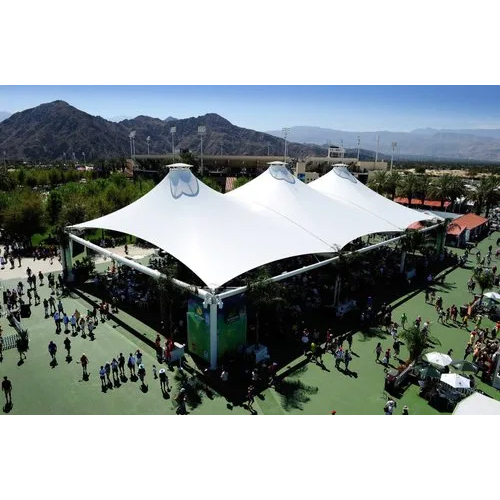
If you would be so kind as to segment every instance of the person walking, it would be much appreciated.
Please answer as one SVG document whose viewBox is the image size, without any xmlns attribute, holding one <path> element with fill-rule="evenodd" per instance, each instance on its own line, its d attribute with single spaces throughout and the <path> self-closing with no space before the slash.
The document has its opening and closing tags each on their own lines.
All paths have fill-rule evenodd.
<svg viewBox="0 0 500 500">
<path fill-rule="evenodd" d="M 125 376 L 125 358 L 123 354 L 121 353 L 120 352 L 118 359 L 118 364 L 119 368 L 120 376 Z"/>
<path fill-rule="evenodd" d="M 347 340 L 349 350 L 352 350 L 352 347 L 353 335 L 354 334 L 350 333 L 346 336 L 346 342 Z"/>
<path fill-rule="evenodd" d="M 64 346 L 67 351 L 67 358 L 70 358 L 71 346 L 71 341 L 69 337 L 65 337 L 64 342 Z"/>
<path fill-rule="evenodd" d="M 57 345 L 52 341 L 50 341 L 48 347 L 49 354 L 51 355 L 51 359 L 54 361 L 56 358 L 57 349 Z"/>
<path fill-rule="evenodd" d="M 342 346 L 339 346 L 335 353 L 335 367 L 338 369 L 340 369 L 340 364 L 343 359 L 343 355 L 344 355 L 342 348 Z"/>
<path fill-rule="evenodd" d="M 132 353 L 129 353 L 129 357 L 128 360 L 127 365 L 130 371 L 130 376 L 136 376 L 136 372 L 135 367 L 136 360 Z"/>
<path fill-rule="evenodd" d="M 4 393 L 6 401 L 6 405 L 12 405 L 12 398 L 11 394 L 12 390 L 12 384 L 10 380 L 9 380 L 7 376 L 4 376 L 4 380 L 2 382 L 2 390 Z"/>
<path fill-rule="evenodd" d="M 49 316 L 49 303 L 47 299 L 48 298 L 44 298 L 43 303 L 44 310 L 44 314 L 45 318 L 48 318 Z"/>
<path fill-rule="evenodd" d="M 23 338 L 18 338 L 16 341 L 16 346 L 19 354 L 20 360 L 21 363 L 24 359 L 26 359 L 25 348 L 25 342 Z"/>
<path fill-rule="evenodd" d="M 146 386 L 145 381 L 146 371 L 144 366 L 141 362 L 138 367 L 138 376 L 141 382 L 142 386 Z"/>
<path fill-rule="evenodd" d="M 0 328 L 0 361 L 3 361 L 3 349 L 4 339 L 2 334 L 1 327 Z"/>
<path fill-rule="evenodd" d="M 248 409 L 253 410 L 253 404 L 255 400 L 255 389 L 253 385 L 251 385 L 248 387 L 247 394 L 247 405 Z"/>
<path fill-rule="evenodd" d="M 376 348 L 375 347 L 376 358 L 376 362 L 379 362 L 379 359 L 383 349 L 382 350 L 381 342 L 378 342 Z"/>
<path fill-rule="evenodd" d="M 385 405 L 384 408 L 385 415 L 393 415 L 393 412 L 394 410 L 397 405 L 395 401 L 391 399 L 389 399 Z"/>
<path fill-rule="evenodd" d="M 42 272 L 40 271 L 39 270 L 38 277 L 40 286 L 43 286 L 44 276 Z"/>
<path fill-rule="evenodd" d="M 83 374 L 83 378 L 84 378 L 89 375 L 88 374 L 87 368 L 89 363 L 89 361 L 85 353 L 83 353 L 80 359 L 81 367 L 82 365 Z"/>
<path fill-rule="evenodd" d="M 170 388 L 168 378 L 166 372 L 164 368 L 161 368 L 159 371 L 160 387 L 163 393 L 167 392 L 166 391 L 170 392 Z"/>
<path fill-rule="evenodd" d="M 141 351 L 139 350 L 137 350 L 135 354 L 136 359 L 136 363 L 138 367 L 142 364 L 142 356 L 143 356 Z"/>
<path fill-rule="evenodd" d="M 60 314 L 64 313 L 64 309 L 61 299 L 59 299 L 57 304 L 57 308 Z"/>
<path fill-rule="evenodd" d="M 395 355 L 395 356 L 399 357 L 400 353 L 400 346 L 402 345 L 402 341 L 399 339 L 397 338 L 394 340 L 393 347 Z"/>
<path fill-rule="evenodd" d="M 84 316 L 81 316 L 80 320 L 79 321 L 79 325 L 82 333 L 82 337 L 85 338 L 86 336 L 86 331 L 85 333 L 86 325 L 86 321 Z"/>
<path fill-rule="evenodd" d="M 48 300 L 50 307 L 50 314 L 54 314 L 57 310 L 55 304 L 55 298 L 52 296 L 50 296 Z"/>
<path fill-rule="evenodd" d="M 177 404 L 178 402 L 178 407 L 176 411 L 176 414 L 182 414 L 182 415 L 186 414 L 186 405 L 185 407 L 186 399 L 186 393 L 185 388 L 181 388 L 177 397 L 176 398 Z"/>
</svg>

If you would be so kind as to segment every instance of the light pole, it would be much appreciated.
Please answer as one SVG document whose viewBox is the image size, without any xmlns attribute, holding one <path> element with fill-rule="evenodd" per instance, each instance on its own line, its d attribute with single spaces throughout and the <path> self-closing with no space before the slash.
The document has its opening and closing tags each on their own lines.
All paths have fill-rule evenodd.
<svg viewBox="0 0 500 500">
<path fill-rule="evenodd" d="M 358 145 L 357 152 L 357 160 L 359 163 L 360 153 L 360 137 L 358 134 L 357 139 L 357 147 Z"/>
<path fill-rule="evenodd" d="M 391 173 L 392 171 L 393 165 L 394 151 L 397 146 L 397 142 L 393 142 L 391 143 L 392 149 L 391 161 L 390 168 Z"/>
<path fill-rule="evenodd" d="M 198 129 L 198 133 L 200 136 L 200 153 L 201 161 L 200 170 L 200 174 L 202 175 L 204 170 L 203 163 L 203 137 L 206 133 L 206 127 L 204 126 L 199 126 Z"/>
<path fill-rule="evenodd" d="M 284 136 L 284 143 L 285 141 L 284 148 L 284 161 L 286 164 L 287 158 L 287 137 L 289 130 L 289 128 L 285 127 L 282 129 Z"/>
<path fill-rule="evenodd" d="M 174 140 L 174 136 L 176 132 L 176 127 L 174 126 L 170 128 L 170 132 L 172 137 L 172 160 L 174 164 L 175 162 L 175 155 Z"/>
<path fill-rule="evenodd" d="M 380 136 L 378 134 L 377 137 L 377 146 L 375 160 L 375 169 L 376 167 L 376 166 L 378 159 L 379 144 L 379 140 Z"/>
<path fill-rule="evenodd" d="M 151 140 L 150 136 L 147 136 L 146 140 L 147 144 L 147 149 L 148 153 L 147 153 L 149 156 L 150 152 L 150 140 Z"/>
<path fill-rule="evenodd" d="M 132 160 L 135 155 L 135 141 L 136 131 L 132 131 L 129 135 L 131 152 L 131 159 L 132 157 Z"/>
</svg>

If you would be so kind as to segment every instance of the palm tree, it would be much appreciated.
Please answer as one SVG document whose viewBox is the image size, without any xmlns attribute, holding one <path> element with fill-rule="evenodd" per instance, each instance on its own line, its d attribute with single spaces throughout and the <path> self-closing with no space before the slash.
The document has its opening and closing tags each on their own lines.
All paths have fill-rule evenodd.
<svg viewBox="0 0 500 500">
<path fill-rule="evenodd" d="M 401 339 L 403 340 L 409 353 L 409 359 L 407 364 L 417 360 L 430 348 L 437 345 L 441 345 L 440 341 L 436 338 L 430 336 L 430 331 L 425 335 L 417 326 L 413 325 L 407 329 L 403 330 L 400 334 Z"/>
<path fill-rule="evenodd" d="M 441 209 L 445 208 L 444 207 L 444 203 L 450 198 L 450 192 L 449 188 L 452 181 L 453 177 L 452 175 L 447 173 L 439 177 L 432 183 L 431 190 L 432 196 L 437 199 L 441 202 Z"/>
<path fill-rule="evenodd" d="M 494 284 L 494 276 L 493 272 L 489 269 L 485 269 L 478 266 L 474 271 L 473 275 L 478 285 L 481 290 L 481 296 L 480 300 L 482 300 L 485 290 L 493 288 Z"/>
<path fill-rule="evenodd" d="M 396 195 L 397 188 L 400 182 L 400 176 L 399 172 L 395 171 L 392 171 L 387 175 L 385 187 L 386 187 L 386 192 L 390 197 L 390 198 L 393 202 Z"/>
<path fill-rule="evenodd" d="M 427 174 L 417 176 L 416 188 L 415 197 L 420 200 L 423 207 L 425 202 L 425 201 L 430 193 L 431 189 L 431 177 Z"/>
<path fill-rule="evenodd" d="M 408 199 L 408 207 L 411 208 L 411 203 L 415 196 L 415 193 L 417 189 L 417 176 L 410 172 L 400 178 L 399 188 L 399 195 L 403 197 Z"/>
<path fill-rule="evenodd" d="M 372 180 L 368 183 L 368 187 L 369 187 L 373 190 L 379 194 L 383 195 L 387 192 L 387 188 L 386 184 L 388 175 L 387 176 L 387 171 L 383 170 L 378 170 L 374 172 Z"/>
<path fill-rule="evenodd" d="M 500 202 L 499 180 L 498 176 L 481 177 L 478 187 L 470 194 L 470 199 L 475 202 L 475 212 L 478 216 L 482 212 L 484 207 L 486 210 L 486 216 L 488 216 L 491 208 Z"/>
</svg>

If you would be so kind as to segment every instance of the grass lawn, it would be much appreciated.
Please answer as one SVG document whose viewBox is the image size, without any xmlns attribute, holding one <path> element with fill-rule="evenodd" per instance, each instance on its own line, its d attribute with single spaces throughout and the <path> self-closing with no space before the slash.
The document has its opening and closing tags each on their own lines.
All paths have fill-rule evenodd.
<svg viewBox="0 0 500 500">
<path fill-rule="evenodd" d="M 56 334 L 52 318 L 44 319 L 42 306 L 32 307 L 32 316 L 23 321 L 30 333 L 30 348 L 25 362 L 20 364 L 16 349 L 6 350 L 0 368 L 0 375 L 8 375 L 13 384 L 13 407 L 10 414 L 175 414 L 175 407 L 172 397 L 165 399 L 161 394 L 159 381 L 152 378 L 152 365 L 158 365 L 151 347 L 133 332 L 137 332 L 153 341 L 156 333 L 148 326 L 122 311 L 118 315 L 120 322 L 110 320 L 97 326 L 95 340 L 84 339 L 79 335 L 72 337 L 72 358 L 67 360 L 63 345 L 65 334 Z M 351 376 L 336 369 L 331 354 L 324 356 L 324 367 L 305 362 L 301 356 L 290 365 L 302 365 L 285 378 L 278 389 L 270 388 L 257 395 L 254 407 L 258 414 L 310 414 L 327 415 L 334 409 L 341 415 L 380 415 L 385 402 L 383 366 L 375 362 L 375 345 L 380 340 L 384 348 L 392 347 L 392 338 L 388 335 L 369 337 L 358 331 L 353 340 L 353 359 L 350 365 Z M 452 347 L 455 359 L 463 359 L 464 349 L 469 336 L 468 332 L 455 326 L 436 324 L 437 317 L 434 307 L 425 303 L 423 292 L 404 300 L 394 311 L 394 318 L 398 319 L 404 311 L 411 322 L 419 315 L 431 321 L 431 333 L 442 342 L 438 350 L 445 353 Z M 98 375 L 99 367 L 122 352 L 126 355 L 138 349 L 142 350 L 147 373 L 147 389 L 141 391 L 140 382 L 131 382 L 130 377 L 119 386 L 103 392 Z M 470 300 L 466 284 L 473 270 L 458 268 L 447 275 L 443 284 L 438 285 L 436 293 L 442 295 L 445 308 L 454 303 L 458 306 Z M 246 407 L 230 405 L 226 399 L 216 394 L 208 395 L 200 389 L 187 408 L 193 414 L 248 414 Z M 398 402 L 397 414 L 406 403 L 410 409 L 410 414 L 435 415 L 440 413 L 418 395 L 418 387 L 413 385 L 406 390 Z M 82 313 L 90 307 L 88 302 L 78 294 L 62 298 L 65 310 L 71 314 L 76 308 Z M 90 379 L 84 382 L 78 360 L 84 351 L 90 360 Z M 58 345 L 58 365 L 52 368 L 47 346 L 51 339 Z M 478 380 L 477 387 L 494 398 L 500 399 L 498 391 Z M 489 244 L 495 245 L 498 233 L 480 242 L 479 248 L 484 255 Z M 168 374 L 176 395 L 179 386 L 177 368 Z M 0 320 L 5 337 L 14 331 L 3 316 Z M 38 288 L 42 300 L 50 292 L 46 286 Z M 18 280 L 3 283 L 4 288 L 12 288 Z M 493 323 L 485 317 L 482 325 L 492 328 Z M 402 346 L 400 358 L 405 359 L 409 355 Z M 187 356 L 188 364 L 195 366 Z M 476 262 L 472 255 L 469 262 Z"/>
</svg>

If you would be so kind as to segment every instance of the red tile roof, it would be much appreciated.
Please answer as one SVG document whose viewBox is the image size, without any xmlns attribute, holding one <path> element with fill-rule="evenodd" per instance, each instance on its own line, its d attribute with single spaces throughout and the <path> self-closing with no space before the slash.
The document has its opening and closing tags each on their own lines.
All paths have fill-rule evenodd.
<svg viewBox="0 0 500 500">
<path fill-rule="evenodd" d="M 440 208 L 441 207 L 441 203 L 440 201 L 430 200 L 425 200 L 424 206 L 425 206 L 436 208 Z M 397 197 L 393 200 L 398 203 L 408 205 L 408 199 L 406 198 L 401 197 Z M 422 205 L 422 201 L 418 199 L 412 199 L 412 206 L 417 205 Z M 444 206 L 444 208 L 446 208 L 451 204 L 449 201 L 445 201 Z"/>
<path fill-rule="evenodd" d="M 471 230 L 484 224 L 488 222 L 488 219 L 477 215 L 472 213 L 469 213 L 453 220 L 448 229 L 447 232 L 448 235 L 453 235 L 457 236 L 467 229 Z"/>
<path fill-rule="evenodd" d="M 408 226 L 408 229 L 417 230 L 418 230 L 424 227 L 419 221 L 413 223 Z"/>
</svg>

